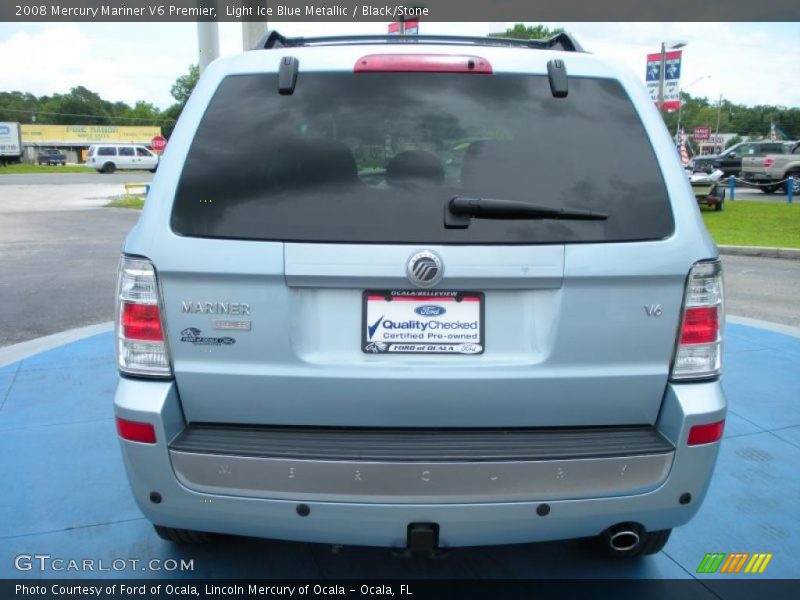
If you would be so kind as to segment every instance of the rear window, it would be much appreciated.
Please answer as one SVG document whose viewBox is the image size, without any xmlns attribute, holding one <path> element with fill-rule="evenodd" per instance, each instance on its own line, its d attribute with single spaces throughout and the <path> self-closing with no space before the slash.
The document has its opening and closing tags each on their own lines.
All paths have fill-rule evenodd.
<svg viewBox="0 0 800 600">
<path fill-rule="evenodd" d="M 652 147 L 633 106 L 618 81 L 570 78 L 568 98 L 552 97 L 547 77 L 522 75 L 479 75 L 415 73 L 300 73 L 294 95 L 279 96 L 276 74 L 230 76 L 223 81 L 209 105 L 191 145 L 177 188 L 171 222 L 174 232 L 188 236 L 295 241 L 384 243 L 474 243 L 493 244 L 625 241 L 664 238 L 673 232 L 673 221 L 666 189 Z M 455 195 L 516 200 L 557 208 L 573 208 L 609 213 L 607 221 L 472 219 L 467 229 L 446 229 L 443 223 L 444 205 Z"/>
<path fill-rule="evenodd" d="M 87 153 L 87 156 L 92 157 L 90 156 L 94 156 L 96 148 L 94 146 L 90 146 Z"/>
<path fill-rule="evenodd" d="M 785 145 L 780 143 L 776 143 L 774 144 L 765 144 L 757 145 L 754 152 L 758 155 L 763 155 L 775 153 L 783 153 L 788 151 Z"/>
<path fill-rule="evenodd" d="M 117 156 L 117 151 L 116 147 L 103 146 L 97 149 L 97 156 Z"/>
</svg>

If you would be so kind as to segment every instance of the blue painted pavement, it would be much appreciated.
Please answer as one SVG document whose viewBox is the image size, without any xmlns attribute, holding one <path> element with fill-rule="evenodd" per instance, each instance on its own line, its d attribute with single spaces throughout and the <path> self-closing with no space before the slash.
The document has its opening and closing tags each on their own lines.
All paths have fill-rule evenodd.
<svg viewBox="0 0 800 600">
<path fill-rule="evenodd" d="M 698 515 L 686 526 L 676 529 L 664 551 L 637 562 L 598 558 L 584 541 L 578 541 L 453 550 L 445 558 L 420 560 L 399 559 L 386 549 L 344 548 L 335 553 L 331 546 L 224 537 L 220 543 L 199 547 L 178 547 L 158 539 L 135 505 L 129 491 L 114 430 L 112 400 L 116 379 L 112 333 L 104 333 L 45 352 L 0 369 L 0 445 L 4 492 L 0 497 L 0 577 L 121 577 L 406 578 L 702 578 L 707 589 L 731 575 L 696 575 L 695 570 L 707 552 L 770 552 L 774 555 L 763 577 L 800 579 L 800 339 L 762 329 L 728 324 L 724 382 L 730 408 L 718 466 L 707 497 Z M 16 571 L 14 556 L 39 553 L 66 559 L 102 559 L 106 565 L 118 559 L 193 559 L 193 571 L 54 572 Z"/>
</svg>

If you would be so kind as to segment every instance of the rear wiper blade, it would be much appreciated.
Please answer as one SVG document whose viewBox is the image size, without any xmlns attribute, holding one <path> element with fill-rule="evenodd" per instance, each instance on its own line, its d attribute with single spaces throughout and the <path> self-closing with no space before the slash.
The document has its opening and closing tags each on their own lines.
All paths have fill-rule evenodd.
<svg viewBox="0 0 800 600">
<path fill-rule="evenodd" d="M 444 209 L 444 223 L 446 228 L 468 228 L 471 218 L 490 219 L 545 219 L 568 220 L 605 220 L 609 218 L 608 214 L 586 210 L 566 208 L 555 208 L 514 200 L 486 198 L 474 198 L 462 196 L 455 196 L 446 203 Z"/>
</svg>

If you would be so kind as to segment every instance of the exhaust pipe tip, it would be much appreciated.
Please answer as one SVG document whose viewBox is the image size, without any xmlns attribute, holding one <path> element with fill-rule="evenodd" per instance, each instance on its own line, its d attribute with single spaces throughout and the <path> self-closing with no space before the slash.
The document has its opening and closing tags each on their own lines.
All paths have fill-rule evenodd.
<svg viewBox="0 0 800 600">
<path fill-rule="evenodd" d="M 621 530 L 609 535 L 609 544 L 613 551 L 624 552 L 632 550 L 638 546 L 640 542 L 640 537 L 635 531 L 629 530 Z"/>
<path fill-rule="evenodd" d="M 631 552 L 636 550 L 642 542 L 642 537 L 643 529 L 640 525 L 633 523 L 621 523 L 608 528 L 605 532 L 605 536 L 608 546 L 614 554 L 621 554 Z"/>
</svg>

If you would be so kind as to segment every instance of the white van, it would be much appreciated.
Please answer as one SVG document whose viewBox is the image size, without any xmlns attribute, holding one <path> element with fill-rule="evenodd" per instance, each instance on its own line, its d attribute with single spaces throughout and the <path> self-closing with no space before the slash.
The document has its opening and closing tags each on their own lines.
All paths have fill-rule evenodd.
<svg viewBox="0 0 800 600">
<path fill-rule="evenodd" d="M 112 173 L 118 169 L 148 170 L 152 172 L 156 171 L 159 160 L 158 156 L 143 145 L 129 144 L 99 144 L 90 147 L 87 154 L 86 165 L 95 169 L 101 173 Z"/>
</svg>

